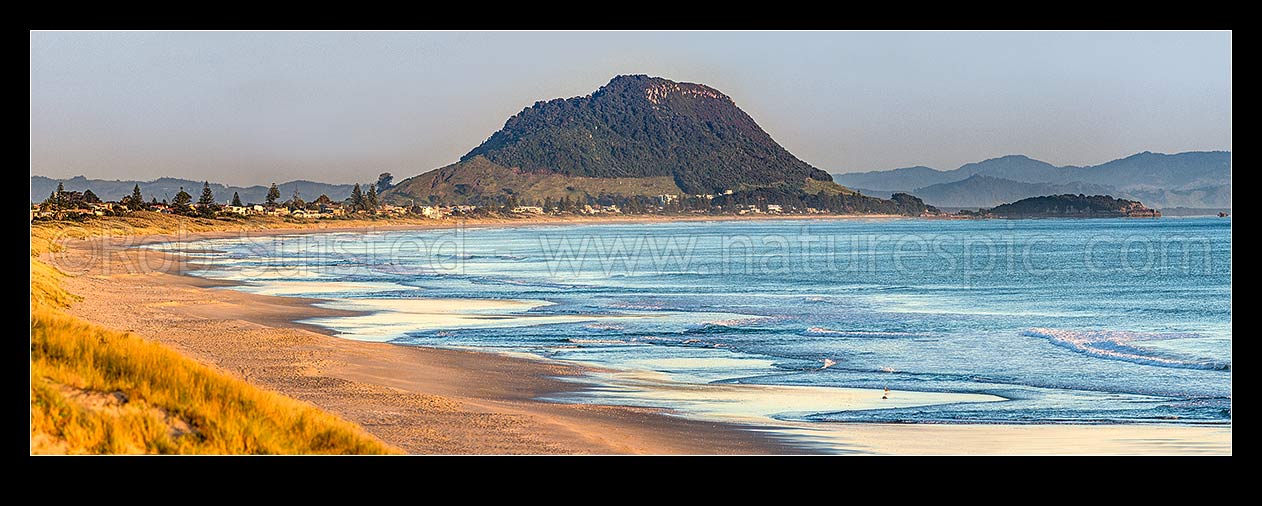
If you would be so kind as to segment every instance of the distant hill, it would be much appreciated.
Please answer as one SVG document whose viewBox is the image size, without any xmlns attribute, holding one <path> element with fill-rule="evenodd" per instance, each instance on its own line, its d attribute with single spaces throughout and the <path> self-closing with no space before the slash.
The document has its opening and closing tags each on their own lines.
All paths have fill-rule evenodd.
<svg viewBox="0 0 1262 506">
<path fill-rule="evenodd" d="M 1116 192 L 1119 196 L 1130 199 L 1135 199 L 1145 202 L 1152 202 L 1159 207 L 1185 207 L 1232 208 L 1231 192 L 1232 186 L 1228 184 L 1180 190 L 1158 189 L 1136 189 L 1128 191 Z"/>
<path fill-rule="evenodd" d="M 934 205 L 964 207 L 983 207 L 994 204 L 994 196 L 986 190 L 993 187 L 995 192 L 1016 191 L 1017 186 L 1005 183 L 1006 189 L 999 190 L 1000 183 L 937 186 L 961 182 L 977 175 L 1007 180 L 1016 183 L 1036 183 L 1066 186 L 1062 189 L 1044 186 L 1025 187 L 1026 194 L 1012 193 L 1013 198 L 1035 196 L 1061 192 L 1106 193 L 1139 199 L 1157 207 L 1183 206 L 1192 207 L 1230 207 L 1231 182 L 1230 151 L 1212 151 L 1169 154 L 1145 152 L 1090 167 L 1057 166 L 1021 155 L 1011 155 L 963 165 L 958 169 L 942 171 L 926 167 L 917 167 L 833 175 L 838 183 L 861 189 L 873 189 L 871 194 L 886 194 L 896 192 L 909 192 Z M 965 189 L 975 186 L 983 192 L 971 196 Z"/>
<path fill-rule="evenodd" d="M 976 174 L 1024 182 L 1050 182 L 1062 180 L 1070 173 L 1068 168 L 1057 167 L 1051 164 L 1021 155 L 1010 155 L 966 164 L 957 169 L 945 171 L 923 166 L 876 171 L 834 174 L 834 180 L 847 186 L 858 188 L 879 188 L 894 191 L 904 191 L 939 184 L 960 181 Z"/>
<path fill-rule="evenodd" d="M 990 215 L 1009 218 L 1024 217 L 1075 217 L 1096 218 L 1119 217 L 1160 217 L 1160 213 L 1145 206 L 1141 202 L 1115 198 L 1105 195 L 1088 196 L 1084 195 L 1063 194 L 1028 198 L 995 207 L 989 210 Z"/>
<path fill-rule="evenodd" d="M 1231 183 L 1230 152 L 1216 151 L 1212 152 L 1190 152 L 1171 154 L 1144 152 L 1081 170 L 1075 179 L 1090 183 L 1111 185 L 1123 190 L 1157 189 L 1180 190 L 1227 185 Z"/>
<path fill-rule="evenodd" d="M 908 190 L 936 184 L 956 181 L 964 178 L 957 178 L 954 171 L 942 171 L 924 166 L 916 166 L 882 171 L 860 172 L 837 174 L 833 174 L 834 181 L 856 189 L 869 189 L 873 192 L 895 192 Z"/>
<path fill-rule="evenodd" d="M 980 175 L 1022 182 L 1069 182 L 1075 180 L 1074 174 L 1080 169 L 1073 167 L 1058 167 L 1046 162 L 1030 158 L 1023 155 L 1008 155 L 1002 157 L 966 164 L 953 171 L 952 180 L 961 180 L 973 175 Z"/>
<path fill-rule="evenodd" d="M 914 190 L 910 193 L 934 205 L 950 207 L 989 207 L 1026 198 L 1032 195 L 1081 194 L 1106 194 L 1113 190 L 1113 187 L 1077 182 L 1063 184 L 1053 183 L 1028 183 L 1001 178 L 975 174 L 961 181 L 932 185 Z"/>
<path fill-rule="evenodd" d="M 40 176 L 31 176 L 31 202 L 41 202 L 55 190 L 59 181 L 67 191 L 82 191 L 90 189 L 103 200 L 117 200 L 132 193 L 134 186 L 139 184 L 146 200 L 155 197 L 160 201 L 164 199 L 171 200 L 182 187 L 196 198 L 201 191 L 204 182 L 173 178 L 161 178 L 151 181 L 88 179 L 82 176 L 66 179 L 56 179 Z M 302 199 L 311 200 L 326 193 L 331 199 L 339 201 L 349 197 L 353 185 L 337 185 L 301 180 L 297 180 L 278 184 L 283 200 L 292 197 L 294 190 L 298 190 Z M 218 201 L 225 203 L 229 202 L 234 192 L 238 192 L 244 202 L 263 203 L 269 187 L 260 185 L 245 187 L 228 186 L 212 182 L 211 187 Z"/>
<path fill-rule="evenodd" d="M 777 187 L 850 194 L 854 192 L 834 184 L 827 173 L 800 160 L 779 145 L 726 95 L 708 86 L 640 75 L 617 76 L 589 96 L 538 102 L 508 119 L 504 126 L 454 164 L 402 181 L 384 195 L 390 201 L 456 200 L 473 202 L 512 195 L 526 201 L 540 201 L 546 198 L 578 198 L 597 195 L 720 194 L 727 190 L 737 191 Z"/>
</svg>

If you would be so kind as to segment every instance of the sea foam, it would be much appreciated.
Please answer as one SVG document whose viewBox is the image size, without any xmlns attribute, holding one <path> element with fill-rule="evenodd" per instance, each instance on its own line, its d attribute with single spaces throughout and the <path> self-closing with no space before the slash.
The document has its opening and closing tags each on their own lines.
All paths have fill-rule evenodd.
<svg viewBox="0 0 1262 506">
<path fill-rule="evenodd" d="M 810 327 L 801 334 L 808 336 L 833 336 L 848 337 L 871 338 L 890 338 L 913 337 L 924 337 L 924 334 L 904 332 L 884 331 L 862 331 L 842 330 L 832 329 L 824 327 Z"/>
<path fill-rule="evenodd" d="M 1099 330 L 1094 331 L 1041 328 L 1031 328 L 1023 333 L 1028 336 L 1044 338 L 1057 345 L 1095 357 L 1163 367 L 1221 370 L 1230 370 L 1230 362 L 1223 362 L 1206 359 L 1175 357 L 1129 344 L 1138 341 L 1153 341 L 1202 337 L 1196 334 L 1184 333 L 1163 333 Z"/>
</svg>

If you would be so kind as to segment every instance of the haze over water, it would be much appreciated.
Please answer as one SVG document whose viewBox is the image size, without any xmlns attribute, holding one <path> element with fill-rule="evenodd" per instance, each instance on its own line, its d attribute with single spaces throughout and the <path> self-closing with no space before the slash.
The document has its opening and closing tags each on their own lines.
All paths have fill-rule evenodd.
<svg viewBox="0 0 1262 506">
<path fill-rule="evenodd" d="M 346 337 L 404 344 L 518 352 L 607 367 L 626 374 L 595 379 L 606 384 L 559 400 L 664 406 L 703 416 L 723 411 L 805 422 L 1038 423 L 1230 423 L 1231 374 L 1230 218 L 1097 220 L 784 220 L 582 225 L 300 235 L 265 238 L 221 239 L 157 246 L 186 248 L 206 268 L 197 275 L 243 282 L 233 290 L 330 299 L 326 306 L 367 311 L 360 316 L 311 320 Z M 755 389 L 765 398 L 718 405 L 713 400 L 730 384 L 824 387 L 831 390 Z M 669 395 L 646 395 L 636 382 L 686 384 Z M 854 389 L 893 390 L 887 402 Z"/>
</svg>

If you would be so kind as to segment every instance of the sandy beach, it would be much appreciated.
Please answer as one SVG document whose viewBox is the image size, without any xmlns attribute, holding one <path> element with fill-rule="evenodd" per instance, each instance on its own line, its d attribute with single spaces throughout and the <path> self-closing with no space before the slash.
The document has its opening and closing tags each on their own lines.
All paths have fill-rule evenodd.
<svg viewBox="0 0 1262 506">
<path fill-rule="evenodd" d="M 72 240 L 50 262 L 73 274 L 63 282 L 67 290 L 85 297 L 68 311 L 85 320 L 162 342 L 194 358 L 269 389 L 306 401 L 357 423 L 386 442 L 410 453 L 435 454 L 770 454 L 831 453 L 910 454 L 1231 454 L 1231 426 L 1146 425 L 1106 426 L 1058 425 L 1019 425 L 766 424 L 757 417 L 683 417 L 650 408 L 545 402 L 537 399 L 583 388 L 584 383 L 564 379 L 610 373 L 576 365 L 480 352 L 412 347 L 335 338 L 324 328 L 295 321 L 363 313 L 316 306 L 317 300 L 244 293 L 214 288 L 224 283 L 183 275 L 188 266 L 173 254 L 133 247 L 145 243 L 254 235 L 370 230 L 363 227 L 339 228 L 331 222 L 327 228 L 294 230 L 278 229 Z M 373 227 L 379 230 L 451 227 L 454 221 Z M 638 219 L 580 218 L 546 223 L 604 223 L 657 221 Z M 505 226 L 539 224 L 536 220 L 507 220 L 469 223 L 464 226 Z M 748 391 L 728 388 L 724 398 L 741 400 Z M 807 392 L 783 392 L 782 399 L 808 398 Z"/>
</svg>

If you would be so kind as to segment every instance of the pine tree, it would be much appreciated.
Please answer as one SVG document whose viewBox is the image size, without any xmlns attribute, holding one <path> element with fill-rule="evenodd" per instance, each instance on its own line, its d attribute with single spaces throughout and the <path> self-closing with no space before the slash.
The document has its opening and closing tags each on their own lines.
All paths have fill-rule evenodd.
<svg viewBox="0 0 1262 506">
<path fill-rule="evenodd" d="M 273 182 L 270 187 L 266 196 L 266 203 L 269 207 L 273 207 L 276 205 L 276 201 L 281 197 L 280 192 L 275 182 Z"/>
<path fill-rule="evenodd" d="M 181 186 L 179 191 L 172 202 L 173 206 L 177 212 L 187 212 L 192 199 L 191 200 L 191 195 L 184 191 L 184 190 Z"/>
<path fill-rule="evenodd" d="M 379 176 L 376 186 L 378 192 L 382 192 L 392 187 L 392 183 L 393 177 L 390 172 L 382 172 Z"/>
<path fill-rule="evenodd" d="M 210 187 L 208 181 L 205 181 L 201 195 L 198 202 L 198 206 L 204 208 L 208 208 L 212 207 L 216 204 L 212 189 Z"/>
<path fill-rule="evenodd" d="M 351 207 L 353 211 L 364 210 L 366 209 L 364 196 L 360 186 L 357 182 L 353 188 L 351 193 L 350 200 Z"/>
<path fill-rule="evenodd" d="M 237 192 L 234 192 L 232 198 L 231 205 L 237 207 L 245 207 L 241 201 Z"/>
<path fill-rule="evenodd" d="M 142 194 L 138 184 L 135 185 L 130 199 L 127 203 L 128 206 L 134 210 L 139 210 L 144 208 L 144 202 Z"/>
<path fill-rule="evenodd" d="M 85 202 L 92 203 L 100 203 L 101 201 L 97 195 L 88 188 L 84 193 L 83 198 Z"/>
<path fill-rule="evenodd" d="M 57 209 L 61 209 L 65 206 L 64 195 L 65 190 L 63 184 L 59 182 L 56 190 L 53 197 L 53 206 Z"/>
<path fill-rule="evenodd" d="M 369 211 L 375 211 L 378 207 L 378 200 L 376 191 L 375 186 L 369 186 L 367 193 L 364 198 L 365 204 Z"/>
<path fill-rule="evenodd" d="M 290 202 L 290 207 L 293 209 L 302 209 L 306 207 L 306 203 L 301 199 L 299 191 L 295 189 L 293 193 L 293 196 Z"/>
</svg>

